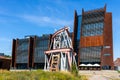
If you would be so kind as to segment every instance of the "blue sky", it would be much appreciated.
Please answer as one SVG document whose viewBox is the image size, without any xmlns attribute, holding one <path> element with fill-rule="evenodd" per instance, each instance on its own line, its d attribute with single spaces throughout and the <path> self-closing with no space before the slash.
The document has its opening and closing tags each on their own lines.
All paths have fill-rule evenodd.
<svg viewBox="0 0 120 80">
<path fill-rule="evenodd" d="M 120 57 L 120 13 L 119 6 L 120 1 L 118 0 L 0 0 L 0 52 L 3 53 L 10 55 L 11 55 L 12 45 L 12 39 L 15 38 L 24 38 L 25 35 L 39 35 L 53 33 L 54 31 L 59 29 L 63 27 L 64 26 L 69 26 L 72 32 L 73 27 L 74 11 L 76 9 L 79 15 L 80 14 L 83 7 L 85 11 L 98 8 L 104 7 L 105 3 L 107 4 L 107 12 L 112 12 L 113 26 L 113 35 L 114 53 L 114 60 L 118 57 Z"/>
</svg>

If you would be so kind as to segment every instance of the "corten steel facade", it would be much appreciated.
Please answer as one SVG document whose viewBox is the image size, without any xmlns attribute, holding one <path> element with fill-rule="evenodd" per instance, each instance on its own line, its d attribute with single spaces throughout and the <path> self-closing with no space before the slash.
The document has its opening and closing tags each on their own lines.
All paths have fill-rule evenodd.
<svg viewBox="0 0 120 80">
<path fill-rule="evenodd" d="M 44 55 L 43 55 L 45 50 L 48 50 L 49 46 L 49 43 L 51 35 L 43 35 L 45 36 L 37 37 L 37 36 L 21 39 L 13 39 L 12 52 L 12 66 L 10 66 L 14 69 L 29 69 L 31 68 L 36 69 L 40 69 L 42 68 L 43 70 L 44 64 Z"/>
<path fill-rule="evenodd" d="M 75 52 L 77 53 L 76 60 L 78 64 L 79 69 L 106 69 L 114 69 L 113 60 L 113 52 L 112 33 L 112 13 L 110 12 L 106 12 L 106 6 L 103 8 L 88 11 L 84 11 L 84 9 L 82 9 L 82 15 L 77 15 L 77 13 L 75 10 L 74 17 L 74 26 L 73 35 L 71 35 L 73 33 L 70 33 L 71 38 L 72 38 L 74 51 Z M 25 69 L 33 68 L 36 69 L 42 68 L 43 70 L 44 64 L 44 52 L 45 50 L 49 50 L 49 46 L 51 41 L 51 36 L 53 35 L 43 35 L 45 36 L 38 37 L 36 36 L 28 38 L 22 39 L 13 39 L 12 52 L 12 68 Z"/>
<path fill-rule="evenodd" d="M 77 60 L 79 69 L 108 69 L 112 69 L 114 68 L 113 61 L 113 51 L 112 34 L 112 13 L 108 12 L 106 12 L 106 6 L 105 4 L 104 8 L 97 9 L 88 11 L 84 11 L 84 9 L 82 9 L 82 15 L 77 15 L 77 13 L 75 10 L 74 17 L 74 24 L 73 41 L 73 45 L 74 49 L 77 54 L 78 58 Z M 97 66 L 94 65 L 98 64 L 97 65 Z"/>
</svg>

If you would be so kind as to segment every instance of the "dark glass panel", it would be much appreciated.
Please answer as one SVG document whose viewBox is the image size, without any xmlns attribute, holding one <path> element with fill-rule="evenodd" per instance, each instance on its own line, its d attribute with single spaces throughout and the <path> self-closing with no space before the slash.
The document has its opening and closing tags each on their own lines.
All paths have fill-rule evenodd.
<svg viewBox="0 0 120 80">
<path fill-rule="evenodd" d="M 28 51 L 29 43 L 29 39 L 20 39 L 19 41 L 18 39 L 17 46 L 16 59 L 16 63 L 28 63 Z"/>
<path fill-rule="evenodd" d="M 98 47 L 89 47 L 81 48 L 80 51 L 80 63 L 92 63 L 90 64 L 95 63 L 100 63 L 100 59 L 102 47 L 100 46 L 96 46 Z"/>
<path fill-rule="evenodd" d="M 35 42 L 36 46 L 35 47 L 34 58 L 34 62 L 37 63 L 44 63 L 45 61 L 45 56 L 44 51 L 47 50 L 48 50 L 49 40 L 49 36 L 47 37 L 42 36 L 44 37 L 37 37 L 36 42 L 35 40 L 36 44 Z"/>
<path fill-rule="evenodd" d="M 102 35 L 103 33 L 103 22 L 99 22 L 95 23 L 85 24 L 82 26 L 82 36 L 91 36 Z"/>
</svg>

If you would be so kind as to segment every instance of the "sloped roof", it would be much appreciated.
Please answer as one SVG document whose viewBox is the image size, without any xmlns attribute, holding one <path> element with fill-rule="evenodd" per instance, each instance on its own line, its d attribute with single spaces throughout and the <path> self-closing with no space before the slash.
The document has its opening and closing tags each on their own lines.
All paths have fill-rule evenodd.
<svg viewBox="0 0 120 80">
<path fill-rule="evenodd" d="M 120 66 L 120 58 L 117 58 L 114 62 L 114 66 Z"/>
<path fill-rule="evenodd" d="M 3 57 L 5 56 L 0 56 L 0 59 L 6 59 L 11 60 L 11 58 Z"/>
</svg>

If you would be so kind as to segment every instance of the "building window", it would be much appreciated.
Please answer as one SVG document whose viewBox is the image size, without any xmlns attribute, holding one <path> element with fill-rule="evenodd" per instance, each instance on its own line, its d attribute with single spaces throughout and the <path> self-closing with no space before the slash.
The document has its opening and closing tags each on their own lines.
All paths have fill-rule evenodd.
<svg viewBox="0 0 120 80">
<path fill-rule="evenodd" d="M 112 54 L 108 53 L 105 53 L 104 56 L 110 56 Z"/>
<path fill-rule="evenodd" d="M 102 46 L 98 46 L 96 47 L 89 47 L 81 48 L 80 51 L 80 62 L 85 64 L 88 63 L 92 63 L 90 64 L 94 63 L 92 64 L 96 63 L 100 63 L 100 59 Z"/>
<path fill-rule="evenodd" d="M 100 22 L 96 23 L 84 24 L 82 27 L 82 36 L 91 36 L 102 35 L 103 33 L 103 22 Z"/>
<path fill-rule="evenodd" d="M 81 28 L 82 16 L 80 14 L 78 17 L 78 22 L 77 31 L 78 29 L 77 34 L 77 40 L 80 40 L 80 32 Z"/>
<path fill-rule="evenodd" d="M 28 63 L 28 51 L 29 43 L 29 39 L 22 39 L 18 40 L 17 44 L 17 48 L 16 59 L 16 63 Z"/>
<path fill-rule="evenodd" d="M 104 46 L 104 48 L 110 48 L 110 46 Z"/>
<path fill-rule="evenodd" d="M 35 44 L 37 45 L 35 47 L 34 58 L 35 56 L 34 61 L 36 63 L 44 63 L 45 58 L 44 60 L 45 56 L 44 51 L 47 50 L 48 50 L 49 38 L 39 37 L 38 36 L 35 42 L 37 42 Z"/>
</svg>

